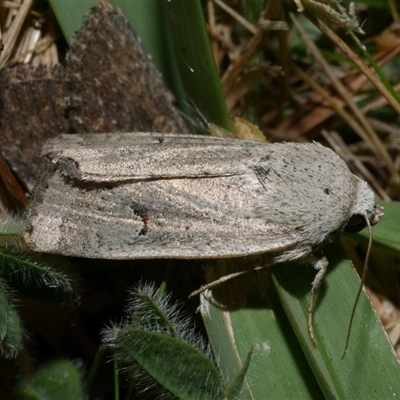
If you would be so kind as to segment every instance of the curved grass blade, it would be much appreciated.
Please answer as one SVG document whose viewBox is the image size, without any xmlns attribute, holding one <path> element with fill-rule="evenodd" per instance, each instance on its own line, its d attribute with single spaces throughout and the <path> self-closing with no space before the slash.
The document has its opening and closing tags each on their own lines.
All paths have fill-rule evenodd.
<svg viewBox="0 0 400 400">
<path fill-rule="evenodd" d="M 217 71 L 212 53 L 204 20 L 204 15 L 201 2 L 197 0 L 187 1 L 178 0 L 176 1 L 167 2 L 167 12 L 169 25 L 180 75 L 188 98 L 208 121 L 231 132 L 233 128 L 227 110 L 224 97 L 220 83 L 220 79 Z"/>
<path fill-rule="evenodd" d="M 330 262 L 330 269 L 318 294 L 314 315 L 314 331 L 318 344 L 315 349 L 311 343 L 307 326 L 307 311 L 310 288 L 315 271 L 304 266 L 282 265 L 274 271 L 276 287 L 293 328 L 325 397 L 342 398 L 361 398 L 365 399 L 388 398 L 400 394 L 400 365 L 392 346 L 369 300 L 364 291 L 357 306 L 348 348 L 346 356 L 342 359 L 351 312 L 360 281 L 356 272 L 339 245 L 334 243 L 323 250 Z"/>
<path fill-rule="evenodd" d="M 241 394 L 241 398 L 260 400 L 268 398 L 287 399 L 309 399 L 322 398 L 322 394 L 318 385 L 271 283 L 269 279 L 269 270 L 266 269 L 256 274 L 251 272 L 240 277 L 226 282 L 212 290 L 212 295 L 208 291 L 201 295 L 201 312 L 212 347 L 220 370 L 226 382 L 231 382 L 245 362 L 249 350 L 253 347 L 253 355 L 246 374 Z M 232 264 L 241 262 L 237 260 L 229 262 L 229 269 L 226 273 L 234 272 Z M 251 263 L 241 267 L 241 270 L 251 268 Z M 221 264 L 216 269 L 221 270 Z"/>
</svg>

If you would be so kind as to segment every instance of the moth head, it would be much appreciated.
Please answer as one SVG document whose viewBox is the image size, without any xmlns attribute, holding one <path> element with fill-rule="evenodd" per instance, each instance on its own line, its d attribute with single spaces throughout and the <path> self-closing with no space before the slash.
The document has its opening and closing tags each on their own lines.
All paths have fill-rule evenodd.
<svg viewBox="0 0 400 400">
<path fill-rule="evenodd" d="M 351 233 L 357 233 L 369 225 L 374 225 L 378 223 L 383 216 L 383 207 L 376 204 L 375 196 L 373 192 L 366 182 L 356 177 L 357 188 L 355 201 L 351 210 L 351 214 L 344 228 L 344 232 Z"/>
</svg>

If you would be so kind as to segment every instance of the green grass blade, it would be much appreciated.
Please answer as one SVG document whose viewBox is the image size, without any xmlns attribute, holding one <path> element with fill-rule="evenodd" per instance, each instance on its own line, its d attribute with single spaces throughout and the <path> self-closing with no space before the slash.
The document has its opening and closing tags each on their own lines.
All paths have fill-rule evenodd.
<svg viewBox="0 0 400 400">
<path fill-rule="evenodd" d="M 61 0 L 49 0 L 50 4 L 60 26 L 62 32 L 66 41 L 70 46 L 73 37 L 80 27 L 83 21 L 83 17 L 88 13 L 91 7 L 95 4 L 95 0 L 77 1 L 72 3 L 67 1 Z"/>
<path fill-rule="evenodd" d="M 350 315 L 360 281 L 356 272 L 337 243 L 326 247 L 324 251 L 330 262 L 330 269 L 318 295 L 314 316 L 314 330 L 318 345 L 317 349 L 313 347 L 309 338 L 307 326 L 307 310 L 310 288 L 315 272 L 304 266 L 285 265 L 279 266 L 274 274 L 277 284 L 276 286 L 292 325 L 312 369 L 326 397 L 341 398 L 360 398 L 364 399 L 389 398 L 400 395 L 400 366 L 391 344 L 367 296 L 363 293 L 357 306 L 347 353 L 344 359 L 341 358 L 344 350 Z"/>
<path fill-rule="evenodd" d="M 200 0 L 185 1 L 187 0 L 174 0 L 167 3 L 167 11 L 169 18 L 169 25 L 181 78 L 188 98 L 198 109 L 208 121 L 227 130 L 232 132 L 233 130 L 226 106 L 220 83 L 220 79 L 215 64 L 211 49 L 204 19 L 204 14 Z"/>
<path fill-rule="evenodd" d="M 241 398 L 259 400 L 270 399 L 311 399 L 322 398 L 322 394 L 318 385 L 276 294 L 268 281 L 268 271 L 264 270 L 258 274 L 249 273 L 213 289 L 212 295 L 208 292 L 201 296 L 201 313 L 220 369 L 226 382 L 231 382 L 245 362 L 249 350 L 253 348 L 253 354 L 246 376 Z"/>
<path fill-rule="evenodd" d="M 168 29 L 167 14 L 165 2 L 161 1 L 134 1 L 128 2 L 121 0 L 116 0 L 111 3 L 121 8 L 133 28 L 140 37 L 147 51 L 152 55 L 152 59 L 163 77 L 165 81 L 174 94 L 180 109 L 184 111 L 186 107 L 184 90 L 180 76 L 177 64 L 175 60 L 172 40 Z"/>
<path fill-rule="evenodd" d="M 243 386 L 244 380 L 247 374 L 248 368 L 250 364 L 253 352 L 253 348 L 251 348 L 245 361 L 244 362 L 242 367 L 238 373 L 235 377 L 232 382 L 231 381 L 225 390 L 225 397 L 229 400 L 233 400 L 239 398 L 241 394 Z"/>
<path fill-rule="evenodd" d="M 391 344 L 372 306 L 364 293 L 357 307 L 347 353 L 342 361 L 349 324 L 350 316 L 360 281 L 354 269 L 339 245 L 335 244 L 324 249 L 330 261 L 329 272 L 318 294 L 314 315 L 314 330 L 319 347 L 314 348 L 310 341 L 307 324 L 307 310 L 312 280 L 316 272 L 312 267 L 293 263 L 275 265 L 272 270 L 276 287 L 285 311 L 281 307 L 280 302 L 272 294 L 271 288 L 265 288 L 262 283 L 262 272 L 257 278 L 241 277 L 229 288 L 222 288 L 232 284 L 228 282 L 214 289 L 211 301 L 208 293 L 202 300 L 202 315 L 222 373 L 226 381 L 230 381 L 242 365 L 250 348 L 254 345 L 254 353 L 246 377 L 243 398 L 262 399 L 266 397 L 292 399 L 325 398 L 389 398 L 400 393 L 400 366 Z M 238 298 L 236 306 L 226 299 L 232 298 Z M 275 382 L 284 382 L 279 386 Z M 290 325 L 285 315 L 290 319 Z"/>
</svg>

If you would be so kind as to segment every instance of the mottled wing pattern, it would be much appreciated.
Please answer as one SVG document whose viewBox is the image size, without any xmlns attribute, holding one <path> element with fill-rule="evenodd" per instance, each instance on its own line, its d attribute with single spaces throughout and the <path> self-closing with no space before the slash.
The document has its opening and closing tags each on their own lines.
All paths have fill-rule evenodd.
<svg viewBox="0 0 400 400">
<path fill-rule="evenodd" d="M 69 114 L 72 132 L 80 133 L 87 132 L 95 133 L 148 131 L 153 132 L 188 132 L 185 122 L 174 104 L 174 98 L 165 85 L 160 74 L 153 64 L 149 55 L 145 50 L 140 39 L 133 31 L 121 11 L 104 2 L 94 7 L 88 16 L 83 27 L 78 33 L 67 59 L 67 68 L 70 75 L 72 93 Z"/>
<path fill-rule="evenodd" d="M 68 122 L 65 116 L 65 110 L 68 85 L 64 68 L 60 66 L 50 70 L 43 67 L 34 69 L 27 66 L 23 66 L 4 70 L 0 74 L 0 144 L 1 151 L 14 173 L 28 190 L 32 189 L 42 160 L 40 156 L 41 149 L 46 140 L 68 130 Z"/>
</svg>

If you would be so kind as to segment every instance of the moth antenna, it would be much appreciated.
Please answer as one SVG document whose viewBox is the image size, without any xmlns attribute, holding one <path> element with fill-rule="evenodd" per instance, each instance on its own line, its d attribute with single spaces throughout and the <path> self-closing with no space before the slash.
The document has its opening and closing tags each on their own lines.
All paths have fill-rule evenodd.
<svg viewBox="0 0 400 400">
<path fill-rule="evenodd" d="M 243 271 L 238 272 L 225 275 L 216 280 L 205 285 L 203 285 L 197 290 L 191 293 L 187 298 L 191 298 L 197 295 L 202 293 L 208 289 L 218 286 L 227 281 L 250 272 L 259 270 L 266 267 L 267 266 L 259 266 L 252 269 L 250 269 Z"/>
<path fill-rule="evenodd" d="M 364 262 L 363 271 L 360 284 L 352 310 L 346 340 L 345 346 L 343 354 L 341 358 L 343 360 L 346 354 L 348 346 L 353 322 L 355 314 L 356 307 L 360 297 L 363 286 L 365 282 L 368 269 L 368 265 L 371 247 L 372 247 L 372 230 L 370 222 L 367 215 L 363 214 L 368 228 L 369 233 L 369 237 L 367 251 Z"/>
</svg>

